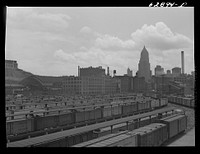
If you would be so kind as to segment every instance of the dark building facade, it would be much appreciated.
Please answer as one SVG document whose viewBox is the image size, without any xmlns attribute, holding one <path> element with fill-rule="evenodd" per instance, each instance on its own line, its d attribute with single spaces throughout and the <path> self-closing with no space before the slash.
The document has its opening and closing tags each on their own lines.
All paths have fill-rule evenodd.
<svg viewBox="0 0 200 154">
<path fill-rule="evenodd" d="M 151 78 L 150 66 L 149 59 L 149 54 L 146 48 L 145 49 L 145 45 L 143 49 L 144 50 L 142 50 L 138 66 L 138 77 L 144 77 L 146 82 L 150 82 L 149 81 Z"/>
<path fill-rule="evenodd" d="M 181 68 L 179 67 L 176 67 L 172 68 L 172 76 L 174 77 L 182 75 L 181 74 Z"/>
<path fill-rule="evenodd" d="M 122 76 L 115 76 L 115 78 L 120 80 L 121 82 L 121 93 L 133 92 L 133 77 L 126 75 Z"/>
<path fill-rule="evenodd" d="M 138 92 L 141 93 L 139 92 L 143 93 L 147 92 L 147 82 L 145 81 L 145 77 L 140 77 L 136 76 L 134 77 L 133 78 L 133 90 L 134 92 Z"/>
<path fill-rule="evenodd" d="M 174 94 L 183 95 L 184 93 L 184 87 L 182 86 L 177 82 L 175 82 L 173 77 L 170 77 L 166 75 L 162 75 L 160 76 L 154 76 L 152 77 L 154 86 L 153 86 L 156 93 L 162 95 L 160 96 L 165 95 Z"/>
<path fill-rule="evenodd" d="M 159 65 L 158 64 L 155 68 L 155 76 L 158 76 L 164 74 L 164 68 L 163 68 Z"/>
<path fill-rule="evenodd" d="M 98 67 L 93 67 L 83 68 L 79 68 L 80 70 L 79 69 L 80 73 L 80 77 L 81 77 L 88 76 L 86 77 L 91 76 L 96 76 L 100 77 L 105 76 L 105 69 L 104 69 L 100 66 Z"/>
</svg>

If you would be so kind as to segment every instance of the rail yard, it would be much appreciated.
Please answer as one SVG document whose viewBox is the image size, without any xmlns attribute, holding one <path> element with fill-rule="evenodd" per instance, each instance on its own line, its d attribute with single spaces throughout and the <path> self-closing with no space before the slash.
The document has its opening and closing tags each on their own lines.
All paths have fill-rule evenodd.
<svg viewBox="0 0 200 154">
<path fill-rule="evenodd" d="M 84 146 L 88 142 L 94 143 L 93 140 L 98 141 L 98 143 L 89 146 L 93 147 L 110 146 L 162 146 L 169 142 L 175 136 L 185 133 L 194 128 L 195 124 L 194 99 L 184 97 L 182 102 L 187 99 L 186 103 L 179 104 L 172 101 L 172 96 L 159 98 L 156 98 L 139 94 L 120 94 L 111 96 L 107 95 L 101 96 L 73 96 L 67 97 L 59 96 L 43 98 L 45 97 L 37 97 L 36 102 L 33 102 L 34 98 L 24 98 L 20 100 L 19 97 L 17 103 L 11 99 L 7 99 L 6 112 L 6 119 L 7 147 L 27 146 L 30 147 L 34 146 L 38 147 L 49 147 L 53 146 L 60 147 L 76 147 L 83 144 Z M 193 106 L 186 106 L 189 104 L 193 104 Z M 135 141 L 128 143 L 129 140 Z M 159 134 L 160 138 L 156 138 Z M 154 141 L 150 142 L 154 137 Z"/>
</svg>

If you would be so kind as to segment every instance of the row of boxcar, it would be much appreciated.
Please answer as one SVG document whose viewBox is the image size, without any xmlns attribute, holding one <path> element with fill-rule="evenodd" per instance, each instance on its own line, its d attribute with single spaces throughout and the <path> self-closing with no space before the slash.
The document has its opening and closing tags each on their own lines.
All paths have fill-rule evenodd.
<svg viewBox="0 0 200 154">
<path fill-rule="evenodd" d="M 92 105 L 90 106 L 99 105 L 107 105 L 105 106 L 113 105 L 124 104 L 129 104 L 134 102 L 138 102 L 142 103 L 138 106 L 139 108 L 139 110 L 143 108 L 149 108 L 149 104 L 151 108 L 155 108 L 166 105 L 167 103 L 167 99 L 164 98 L 160 99 L 152 99 L 148 97 L 139 96 L 137 97 L 129 96 L 128 99 L 124 97 L 116 98 L 114 99 L 118 99 L 110 102 L 111 103 L 97 104 Z M 8 120 L 20 118 L 26 118 L 26 115 L 31 114 L 36 115 L 36 113 L 35 112 L 39 111 L 37 110 L 43 111 L 47 110 L 49 114 L 58 114 L 60 113 L 59 109 L 61 109 L 65 108 L 65 109 L 74 107 L 76 106 L 71 106 L 66 107 L 64 104 L 65 107 L 63 107 L 63 103 L 61 104 L 57 103 L 53 104 L 56 106 L 52 107 L 48 107 L 48 105 L 46 108 L 42 107 L 46 104 L 37 104 L 37 107 L 34 108 L 24 109 L 10 110 L 6 111 L 6 114 L 8 115 L 19 114 L 21 115 L 19 115 L 11 116 L 6 116 L 6 120 Z M 80 106 L 79 107 L 85 108 L 88 106 Z M 52 110 L 54 110 L 57 109 L 59 110 L 53 112 Z M 147 103 L 143 104 L 143 103 L 144 102 L 149 102 L 151 103 Z M 34 106 L 34 104 L 30 104 L 30 106 Z M 43 114 L 41 113 L 38 115 L 40 116 Z M 120 111 L 122 109 L 119 109 L 119 113 Z M 46 106 L 48 104 L 47 102 Z M 20 114 L 22 113 L 24 113 L 24 114 Z M 54 103 L 49 103 L 52 104 Z M 125 106 L 124 108 L 126 108 Z M 117 110 L 116 112 L 118 112 Z M 62 111 L 63 113 L 63 110 Z"/>
<path fill-rule="evenodd" d="M 151 116 L 151 120 L 149 117 L 143 118 L 140 121 L 136 120 L 133 122 L 126 124 L 128 123 L 123 123 L 115 125 L 112 127 L 112 131 L 111 132 L 111 127 L 108 127 L 100 129 L 82 133 L 73 135 L 74 136 L 69 136 L 62 139 L 60 139 L 53 141 L 35 145 L 32 146 L 47 147 L 70 147 L 72 146 L 79 147 L 79 143 L 82 147 L 84 145 L 82 144 L 93 142 L 93 144 L 95 140 L 99 140 L 99 138 L 107 138 L 107 136 L 111 136 L 116 135 L 114 134 L 118 132 L 122 132 L 122 133 L 127 130 L 133 130 L 144 126 L 154 122 L 159 118 L 156 114 L 155 116 Z M 167 112 L 169 113 L 162 113 L 162 116 L 165 117 L 172 115 L 172 113 L 172 112 Z M 177 114 L 176 112 L 173 112 L 175 114 Z"/>
<path fill-rule="evenodd" d="M 174 115 L 166 117 L 162 119 L 156 120 L 156 122 L 137 129 L 135 129 L 131 131 L 118 132 L 118 133 L 106 135 L 93 140 L 78 144 L 73 146 L 74 147 L 111 147 L 118 146 L 118 147 L 122 146 L 124 147 L 129 146 L 133 147 L 138 146 L 160 146 L 164 144 L 164 143 L 172 138 L 177 135 L 183 132 L 187 129 L 187 116 L 183 114 L 176 114 L 178 115 Z"/>
<path fill-rule="evenodd" d="M 81 109 L 74 112 L 70 112 L 70 111 L 66 112 L 66 113 L 42 116 L 36 116 L 31 118 L 25 119 L 17 119 L 11 120 L 6 122 L 6 131 L 7 135 L 15 135 L 32 132 L 46 129 L 47 128 L 55 128 L 58 126 L 62 126 L 74 124 L 82 122 L 101 119 L 114 116 L 119 116 L 133 114 L 137 112 L 137 113 L 143 111 L 149 111 L 153 109 L 162 107 L 167 105 L 168 101 L 165 99 L 159 101 L 163 103 L 159 103 L 158 99 L 157 102 L 152 101 L 128 103 L 124 104 L 118 104 L 110 106 L 104 106 L 103 108 L 89 109 L 85 110 Z M 164 101 L 165 103 L 162 102 Z"/>
<path fill-rule="evenodd" d="M 187 97 L 173 96 L 169 96 L 168 99 L 169 102 L 184 106 L 188 107 L 193 108 L 195 107 L 194 98 Z"/>
<path fill-rule="evenodd" d="M 50 107 L 59 106 L 67 106 L 72 105 L 76 106 L 85 105 L 100 104 L 113 101 L 114 100 L 123 100 L 124 98 L 128 98 L 130 97 L 136 99 L 137 97 L 141 97 L 141 95 L 139 94 L 132 93 L 130 94 L 125 94 L 105 95 L 94 95 L 96 96 L 90 95 L 84 95 L 64 96 L 46 96 L 26 97 L 23 96 L 21 97 L 16 97 L 6 98 L 6 111 L 9 110 L 18 110 L 30 108 L 37 108 L 41 106 L 46 107 L 46 106 Z"/>
</svg>

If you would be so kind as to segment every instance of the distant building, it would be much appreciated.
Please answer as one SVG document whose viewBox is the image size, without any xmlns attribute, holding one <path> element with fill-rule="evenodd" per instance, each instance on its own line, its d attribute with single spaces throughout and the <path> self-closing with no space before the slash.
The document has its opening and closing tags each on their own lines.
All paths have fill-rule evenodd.
<svg viewBox="0 0 200 154">
<path fill-rule="evenodd" d="M 155 76 L 159 76 L 164 74 L 164 68 L 163 68 L 159 65 L 158 64 L 155 68 Z"/>
<path fill-rule="evenodd" d="M 163 75 L 159 75 L 161 76 L 154 76 L 153 78 L 154 84 L 154 88 L 156 92 L 161 93 L 166 93 L 165 87 L 170 84 L 168 83 L 171 81 L 173 81 L 173 78 Z"/>
<path fill-rule="evenodd" d="M 184 81 L 178 77 L 171 77 L 166 75 L 162 75 L 160 76 L 155 76 L 153 77 L 154 85 L 154 89 L 156 92 L 157 93 L 162 95 L 167 94 L 167 95 L 170 94 L 184 95 L 184 91 L 186 91 L 185 88 L 187 88 L 187 93 L 188 92 L 188 88 L 187 87 L 189 86 L 185 86 L 187 85 L 179 81 Z"/>
<path fill-rule="evenodd" d="M 181 75 L 181 68 L 179 67 L 176 67 L 172 68 L 172 73 L 173 77 L 176 77 Z"/>
<path fill-rule="evenodd" d="M 17 69 L 18 68 L 18 64 L 17 61 L 11 60 L 5 60 L 5 68 L 8 69 Z"/>
<path fill-rule="evenodd" d="M 70 76 L 65 76 L 67 77 L 63 77 L 62 86 L 65 94 L 81 94 L 81 79 L 80 77 Z"/>
<path fill-rule="evenodd" d="M 104 78 L 100 76 L 101 77 L 93 76 L 83 76 L 85 77 L 81 77 L 81 93 L 84 94 L 104 94 L 105 92 L 105 81 L 104 81 L 105 79 Z"/>
<path fill-rule="evenodd" d="M 133 76 L 133 73 L 132 72 L 128 67 L 127 72 L 127 76 Z"/>
<path fill-rule="evenodd" d="M 105 76 L 105 69 L 104 69 L 100 66 L 98 67 L 92 67 L 84 68 L 80 68 L 80 77 L 87 76 L 87 77 L 96 76 L 101 77 Z"/>
<path fill-rule="evenodd" d="M 135 92 L 139 92 L 143 93 L 147 92 L 147 82 L 145 81 L 145 77 L 139 77 L 135 76 L 134 78 L 133 76 L 133 91 Z"/>
<path fill-rule="evenodd" d="M 116 79 L 108 75 L 110 74 L 105 75 L 105 69 L 103 69 L 100 65 L 100 67 L 93 68 L 95 67 L 82 68 L 78 67 L 79 76 L 77 77 L 73 76 L 65 77 L 63 81 L 63 86 L 65 93 L 80 94 L 103 94 L 107 93 L 107 94 L 111 93 L 115 93 L 120 92 L 120 82 Z"/>
<path fill-rule="evenodd" d="M 121 92 L 124 93 L 129 92 L 133 92 L 133 77 L 126 75 L 122 76 L 115 76 L 115 78 L 120 80 L 121 86 Z"/>
<path fill-rule="evenodd" d="M 167 73 L 168 75 L 172 73 L 171 72 L 170 70 L 167 70 Z"/>
<path fill-rule="evenodd" d="M 146 50 L 145 45 L 141 53 L 140 60 L 138 66 L 138 77 L 144 77 L 146 82 L 150 82 L 149 81 L 151 78 L 150 68 L 149 57 L 148 51 Z"/>
</svg>

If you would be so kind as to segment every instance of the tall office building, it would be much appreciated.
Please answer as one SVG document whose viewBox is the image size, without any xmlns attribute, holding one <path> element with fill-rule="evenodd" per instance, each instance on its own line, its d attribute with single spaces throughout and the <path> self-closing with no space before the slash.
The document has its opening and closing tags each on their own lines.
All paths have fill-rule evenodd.
<svg viewBox="0 0 200 154">
<path fill-rule="evenodd" d="M 150 70 L 149 55 L 147 49 L 146 51 L 145 45 L 141 53 L 140 60 L 138 66 L 138 77 L 144 77 L 146 82 L 147 82 L 149 81 L 151 77 L 150 75 L 150 73 L 151 75 Z"/>
</svg>

